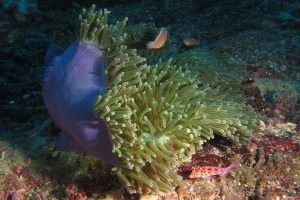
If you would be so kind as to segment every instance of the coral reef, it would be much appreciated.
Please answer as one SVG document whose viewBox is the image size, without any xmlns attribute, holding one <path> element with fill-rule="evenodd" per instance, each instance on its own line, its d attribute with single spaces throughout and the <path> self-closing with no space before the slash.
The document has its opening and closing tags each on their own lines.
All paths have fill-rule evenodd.
<svg viewBox="0 0 300 200">
<path fill-rule="evenodd" d="M 102 164 L 98 159 L 56 150 L 53 144 L 60 131 L 50 118 L 41 99 L 41 89 L 40 85 L 44 71 L 43 60 L 47 48 L 51 42 L 53 31 L 61 30 L 73 32 L 75 26 L 72 22 L 82 7 L 92 5 L 93 1 L 62 1 L 50 0 L 38 2 L 38 8 L 44 12 L 40 15 L 27 15 L 27 23 L 19 23 L 12 17 L 13 10 L 6 11 L 0 4 L 0 34 L 2 38 L 0 42 L 1 66 L 0 75 L 1 99 L 0 178 L 0 199 L 9 199 L 13 198 L 34 199 L 128 199 L 137 200 L 143 198 L 138 194 L 129 194 L 119 182 L 117 177 L 110 167 Z M 285 1 L 239 1 L 235 0 L 223 1 L 197 1 L 193 0 L 153 1 L 146 0 L 133 4 L 126 4 L 122 1 L 101 1 L 101 8 L 108 7 L 113 14 L 109 16 L 109 21 L 114 22 L 127 16 L 130 20 L 124 30 L 127 35 L 123 44 L 130 49 L 138 49 L 137 54 L 148 59 L 146 64 L 154 66 L 161 57 L 164 64 L 168 59 L 173 58 L 170 65 L 174 65 L 174 57 L 188 48 L 180 45 L 185 37 L 192 37 L 198 40 L 201 47 L 222 53 L 227 52 L 238 62 L 241 73 L 236 75 L 237 80 L 244 75 L 254 75 L 266 66 L 269 72 L 257 75 L 261 78 L 268 78 L 266 84 L 272 85 L 277 79 L 290 78 L 300 82 L 299 53 L 299 19 L 299 2 L 295 0 Z M 265 122 L 268 135 L 260 139 L 256 134 L 248 147 L 233 145 L 217 136 L 202 145 L 202 150 L 197 149 L 192 158 L 192 162 L 179 167 L 179 170 L 185 167 L 190 169 L 184 173 L 177 172 L 189 186 L 186 190 L 179 187 L 172 193 L 163 193 L 156 195 L 157 199 L 299 199 L 299 180 L 300 166 L 299 157 L 300 103 L 299 98 L 293 110 L 279 114 L 274 113 L 276 103 L 273 99 L 274 94 L 266 98 L 261 97 L 260 90 L 256 87 L 241 91 L 254 98 L 248 99 L 247 104 L 253 106 L 256 111 L 273 118 L 269 122 Z M 187 176 L 191 172 L 191 167 L 202 166 L 210 166 L 225 167 L 229 165 L 228 159 L 234 154 L 243 158 L 241 167 L 233 170 L 225 176 L 216 176 L 208 180 L 189 180 Z M 146 42 L 153 40 L 159 29 L 154 27 L 154 21 L 157 27 L 166 27 L 170 35 L 165 46 L 157 51 L 144 50 Z M 134 23 L 146 22 L 143 28 L 155 33 L 143 37 L 143 30 L 133 28 Z M 256 149 L 264 148 L 264 154 Z M 66 47 L 71 44 L 65 39 Z M 244 85 L 255 82 L 248 80 Z M 283 19 L 281 11 L 287 16 Z M 214 65 L 209 73 L 214 71 Z M 149 23 L 153 25 L 145 28 Z M 210 55 L 210 51 L 205 52 Z"/>
<path fill-rule="evenodd" d="M 187 180 L 191 186 L 184 196 L 188 196 L 192 199 L 197 197 L 207 199 L 212 199 L 216 198 L 215 194 L 219 192 L 221 197 L 225 199 L 230 199 L 236 196 L 234 199 L 247 199 L 248 197 L 261 198 L 270 196 L 283 198 L 288 197 L 295 199 L 299 199 L 299 181 L 297 175 L 299 172 L 299 137 L 294 126 L 281 123 L 277 135 L 279 136 L 273 136 L 273 132 L 277 127 L 269 125 L 267 127 L 262 124 L 262 128 L 267 132 L 264 134 L 254 134 L 254 138 L 248 147 L 242 146 L 234 146 L 230 145 L 221 138 L 207 142 L 203 145 L 203 149 L 196 152 L 190 164 L 180 167 L 178 173 L 185 177 L 190 173 L 193 167 L 206 166 L 216 166 L 221 167 L 229 165 L 228 159 L 233 155 L 240 155 L 242 167 L 231 170 L 226 176 L 217 176 L 213 177 L 209 180 L 198 179 L 194 180 Z M 292 137 L 288 137 L 286 131 L 289 131 Z"/>
<path fill-rule="evenodd" d="M 249 143 L 253 132 L 260 132 L 256 121 L 259 117 L 251 107 L 245 105 L 246 99 L 239 94 L 241 86 L 241 80 L 236 78 L 238 71 L 236 64 L 226 55 L 196 49 L 176 55 L 172 59 L 166 60 L 159 59 L 155 65 L 148 65 L 144 63 L 146 59 L 138 55 L 136 50 L 124 45 L 127 35 L 123 33 L 127 18 L 113 25 L 107 25 L 109 11 L 94 11 L 95 5 L 88 9 L 84 9 L 79 17 L 77 32 L 79 39 L 96 45 L 108 53 L 108 63 L 106 68 L 107 84 L 107 92 L 96 99 L 93 108 L 96 115 L 106 122 L 113 139 L 113 151 L 116 155 L 118 165 L 113 169 L 122 183 L 130 193 L 147 193 L 172 192 L 177 185 L 184 189 L 186 185 L 176 173 L 178 166 L 185 162 L 189 162 L 196 149 L 201 147 L 203 143 L 212 138 L 217 134 L 236 144 L 244 144 Z"/>
<path fill-rule="evenodd" d="M 298 108 L 299 104 L 298 100 L 300 97 L 300 89 L 299 91 L 300 86 L 299 82 L 291 79 L 278 79 L 276 80 L 268 78 L 255 78 L 251 86 L 259 88 L 260 94 L 263 98 L 271 104 L 273 116 L 277 117 L 284 120 L 287 116 L 289 119 L 292 115 L 292 121 L 296 121 L 300 113 Z"/>
<path fill-rule="evenodd" d="M 38 11 L 36 4 L 36 0 L 0 0 L 0 4 L 7 10 L 9 9 L 13 9 L 15 18 L 20 21 L 24 21 L 26 19 L 25 15 L 31 14 Z"/>
</svg>

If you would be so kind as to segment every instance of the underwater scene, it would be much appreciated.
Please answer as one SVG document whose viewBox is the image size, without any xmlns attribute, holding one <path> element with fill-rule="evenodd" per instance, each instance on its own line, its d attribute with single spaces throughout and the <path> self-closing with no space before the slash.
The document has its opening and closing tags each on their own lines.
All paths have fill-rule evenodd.
<svg viewBox="0 0 300 200">
<path fill-rule="evenodd" d="M 296 0 L 245 0 L 210 0 L 151 0 L 77 0 L 71 1 L 43 0 L 0 0 L 0 200 L 98 200 L 261 200 L 300 199 L 300 2 Z"/>
</svg>

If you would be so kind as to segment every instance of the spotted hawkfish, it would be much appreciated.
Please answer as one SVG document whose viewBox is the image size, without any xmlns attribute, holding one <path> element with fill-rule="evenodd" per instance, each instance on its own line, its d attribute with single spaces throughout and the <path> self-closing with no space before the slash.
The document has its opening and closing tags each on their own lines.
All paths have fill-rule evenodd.
<svg viewBox="0 0 300 200">
<path fill-rule="evenodd" d="M 216 175 L 224 174 L 228 173 L 230 169 L 235 168 L 240 166 L 240 164 L 235 162 L 233 163 L 231 163 L 228 167 L 224 167 L 208 166 L 203 166 L 194 168 L 189 176 L 189 178 L 207 178 L 211 176 Z"/>
</svg>

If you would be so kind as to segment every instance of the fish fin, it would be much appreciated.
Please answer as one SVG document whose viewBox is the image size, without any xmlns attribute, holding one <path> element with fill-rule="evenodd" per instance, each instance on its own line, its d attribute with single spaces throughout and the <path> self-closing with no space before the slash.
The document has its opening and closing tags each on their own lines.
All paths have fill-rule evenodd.
<svg viewBox="0 0 300 200">
<path fill-rule="evenodd" d="M 210 180 L 212 176 L 202 176 L 201 178 L 205 180 Z"/>
<path fill-rule="evenodd" d="M 230 168 L 236 168 L 241 166 L 241 164 L 237 162 L 233 162 L 232 164 L 231 162 Z"/>
<path fill-rule="evenodd" d="M 241 164 L 241 158 L 239 154 L 237 154 L 233 156 L 229 159 L 231 164 L 230 163 L 230 168 L 236 168 L 241 166 L 240 162 Z"/>
<path fill-rule="evenodd" d="M 224 174 L 225 175 L 229 173 L 229 170 L 225 171 L 222 173 L 218 175 L 220 175 Z"/>
</svg>

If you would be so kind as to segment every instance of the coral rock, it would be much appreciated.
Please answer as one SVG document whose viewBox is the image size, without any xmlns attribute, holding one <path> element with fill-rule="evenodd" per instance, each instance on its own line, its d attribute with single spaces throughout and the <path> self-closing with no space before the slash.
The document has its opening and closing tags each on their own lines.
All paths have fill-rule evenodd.
<svg viewBox="0 0 300 200">
<path fill-rule="evenodd" d="M 26 15 L 34 13 L 38 11 L 36 4 L 36 0 L 0 0 L 0 2 L 6 10 L 13 9 L 15 18 L 20 21 L 24 21 L 26 19 L 25 16 Z"/>
</svg>

